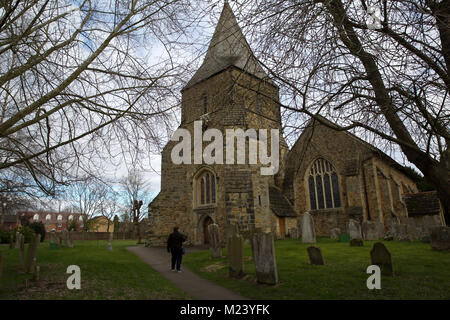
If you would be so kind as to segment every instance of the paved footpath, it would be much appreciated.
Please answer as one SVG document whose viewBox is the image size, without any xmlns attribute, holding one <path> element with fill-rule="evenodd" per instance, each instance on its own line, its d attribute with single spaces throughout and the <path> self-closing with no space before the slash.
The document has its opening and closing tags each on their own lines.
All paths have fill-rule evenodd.
<svg viewBox="0 0 450 320">
<path fill-rule="evenodd" d="M 200 277 L 189 270 L 182 264 L 182 272 L 180 273 L 170 271 L 170 255 L 165 248 L 153 248 L 137 246 L 135 247 L 128 247 L 127 249 L 135 254 L 179 288 L 187 293 L 196 299 L 203 300 L 248 300 L 248 298 L 243 297 L 229 290 Z M 195 250 L 194 248 L 188 248 L 191 252 Z"/>
</svg>

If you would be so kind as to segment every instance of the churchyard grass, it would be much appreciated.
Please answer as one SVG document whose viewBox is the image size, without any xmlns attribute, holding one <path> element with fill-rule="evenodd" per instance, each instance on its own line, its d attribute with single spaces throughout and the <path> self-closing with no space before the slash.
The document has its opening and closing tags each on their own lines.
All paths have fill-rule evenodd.
<svg viewBox="0 0 450 320">
<path fill-rule="evenodd" d="M 370 263 L 370 251 L 376 241 L 364 241 L 364 247 L 350 247 L 348 243 L 343 243 L 326 238 L 318 238 L 317 243 L 313 245 L 321 248 L 326 265 L 322 266 L 310 266 L 307 249 L 312 244 L 302 244 L 300 240 L 281 240 L 275 241 L 275 246 L 279 280 L 279 284 L 274 286 L 257 284 L 255 274 L 250 245 L 246 242 L 244 249 L 244 271 L 246 275 L 243 279 L 237 280 L 228 278 L 227 258 L 211 259 L 209 251 L 203 251 L 187 254 L 184 259 L 184 264 L 191 270 L 205 278 L 252 299 L 397 299 L 450 299 L 450 252 L 440 252 L 431 250 L 430 244 L 418 242 L 383 241 L 392 256 L 395 277 L 381 276 L 381 290 L 369 290 L 365 284 L 370 275 L 365 272 Z M 223 249 L 224 256 L 227 251 Z"/>
<path fill-rule="evenodd" d="M 5 253 L 5 263 L 3 267 L 3 275 L 0 281 L 0 299 L 189 299 L 190 297 L 171 283 L 133 253 L 128 251 L 125 247 L 137 245 L 135 240 L 118 240 L 113 242 L 113 251 L 107 251 L 107 241 L 74 241 L 74 248 L 61 248 L 57 250 L 51 250 L 47 241 L 40 244 L 37 259 L 40 270 L 40 282 L 31 281 L 33 275 L 20 273 L 17 271 L 19 263 L 19 249 L 10 249 L 5 246 L 0 247 Z M 66 282 L 69 276 L 66 272 L 68 265 L 78 265 L 81 270 L 81 290 L 67 290 Z"/>
</svg>

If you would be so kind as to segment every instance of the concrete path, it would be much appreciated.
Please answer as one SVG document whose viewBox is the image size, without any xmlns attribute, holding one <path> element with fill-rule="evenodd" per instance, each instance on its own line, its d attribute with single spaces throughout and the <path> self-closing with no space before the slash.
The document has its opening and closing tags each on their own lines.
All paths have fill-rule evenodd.
<svg viewBox="0 0 450 320">
<path fill-rule="evenodd" d="M 248 298 L 243 297 L 229 290 L 200 277 L 189 270 L 182 264 L 182 273 L 172 272 L 170 269 L 170 255 L 165 248 L 133 247 L 127 247 L 128 250 L 134 253 L 147 263 L 154 269 L 159 272 L 176 286 L 196 299 L 203 300 L 248 300 Z M 192 252 L 196 250 L 190 246 L 189 251 Z"/>
</svg>

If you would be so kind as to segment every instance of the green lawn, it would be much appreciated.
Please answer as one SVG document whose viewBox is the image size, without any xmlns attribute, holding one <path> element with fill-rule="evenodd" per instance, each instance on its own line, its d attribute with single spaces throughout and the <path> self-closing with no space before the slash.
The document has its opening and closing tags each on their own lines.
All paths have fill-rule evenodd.
<svg viewBox="0 0 450 320">
<path fill-rule="evenodd" d="M 0 299 L 189 299 L 189 296 L 177 288 L 134 254 L 126 250 L 126 246 L 135 246 L 136 240 L 113 241 L 113 251 L 106 251 L 106 241 L 76 241 L 74 249 L 62 248 L 58 250 L 50 250 L 48 242 L 40 243 L 37 260 L 41 270 L 41 278 L 39 282 L 29 281 L 33 276 L 18 272 L 19 256 L 19 249 L 10 249 L 6 246 L 0 246 L 0 250 L 5 251 L 5 263 L 3 269 L 3 275 L 0 281 Z M 66 281 L 69 276 L 66 272 L 68 265 L 78 265 L 81 270 L 81 290 L 67 290 Z"/>
<path fill-rule="evenodd" d="M 365 272 L 370 263 L 370 251 L 375 241 L 365 241 L 363 247 L 350 247 L 348 243 L 341 243 L 325 238 L 319 238 L 316 245 L 321 248 L 326 264 L 325 266 L 310 266 L 307 251 L 308 245 L 302 244 L 300 240 L 280 240 L 275 242 L 276 257 L 280 283 L 274 286 L 256 284 L 250 246 L 246 244 L 244 250 L 245 272 L 247 276 L 241 280 L 237 280 L 228 278 L 228 269 L 226 265 L 226 258 L 211 260 L 209 251 L 202 251 L 186 255 L 183 263 L 191 270 L 208 279 L 252 299 L 450 299 L 450 252 L 440 252 L 432 251 L 429 244 L 418 242 L 384 242 L 392 256 L 395 277 L 381 277 L 381 290 L 368 290 L 366 284 L 367 279 L 370 275 Z"/>
</svg>

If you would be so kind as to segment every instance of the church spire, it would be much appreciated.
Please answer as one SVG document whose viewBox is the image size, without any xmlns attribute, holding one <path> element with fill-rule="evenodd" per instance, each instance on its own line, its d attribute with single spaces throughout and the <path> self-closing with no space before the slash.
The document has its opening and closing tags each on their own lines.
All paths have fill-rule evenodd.
<svg viewBox="0 0 450 320">
<path fill-rule="evenodd" d="M 229 1 L 225 1 L 224 6 L 204 60 L 200 67 L 185 87 L 186 89 L 203 80 L 225 69 L 230 66 L 235 66 L 259 78 L 268 80 L 272 83 L 263 69 L 255 58 L 238 24 L 235 16 L 228 2 Z"/>
</svg>

